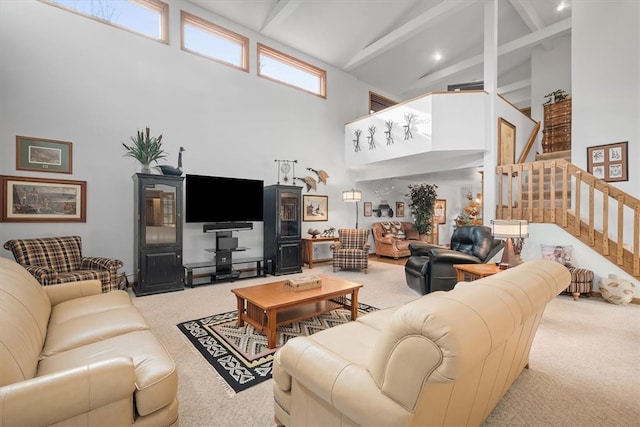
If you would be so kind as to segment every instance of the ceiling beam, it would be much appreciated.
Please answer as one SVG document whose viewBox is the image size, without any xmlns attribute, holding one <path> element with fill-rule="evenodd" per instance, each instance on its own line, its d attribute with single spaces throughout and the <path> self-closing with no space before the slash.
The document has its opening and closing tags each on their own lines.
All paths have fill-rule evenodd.
<svg viewBox="0 0 640 427">
<path fill-rule="evenodd" d="M 349 71 L 409 39 L 418 33 L 424 31 L 429 27 L 445 19 L 451 15 L 469 6 L 477 1 L 444 0 L 434 7 L 422 13 L 364 48 L 358 53 L 351 58 L 343 68 L 344 71 Z"/>
<path fill-rule="evenodd" d="M 269 31 L 281 25 L 298 7 L 302 2 L 298 1 L 284 0 L 278 0 L 271 9 L 260 30 L 261 33 L 269 34 Z"/>
<path fill-rule="evenodd" d="M 543 20 L 534 8 L 530 0 L 510 0 L 511 4 L 522 19 L 531 31 L 536 31 L 541 29 L 546 26 Z M 551 43 L 547 41 L 542 43 L 545 49 L 551 49 Z"/>
<path fill-rule="evenodd" d="M 525 79 L 497 88 L 497 93 L 503 95 L 522 89 L 526 88 L 531 86 L 531 78 Z"/>
<path fill-rule="evenodd" d="M 571 29 L 571 18 L 566 19 L 558 22 L 547 27 L 501 45 L 498 49 L 498 56 L 502 55 L 539 44 L 548 39 L 569 33 Z M 483 54 L 477 55 L 430 74 L 426 74 L 419 78 L 417 82 L 410 86 L 407 90 L 423 89 L 452 75 L 470 68 L 483 62 Z"/>
</svg>

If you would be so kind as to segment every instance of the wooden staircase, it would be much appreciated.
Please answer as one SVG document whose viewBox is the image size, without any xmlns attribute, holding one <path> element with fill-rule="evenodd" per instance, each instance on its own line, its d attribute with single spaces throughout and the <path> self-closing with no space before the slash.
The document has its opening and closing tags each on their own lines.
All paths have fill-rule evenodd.
<svg viewBox="0 0 640 427">
<path fill-rule="evenodd" d="M 498 179 L 496 219 L 525 219 L 532 223 L 553 223 L 563 228 L 568 232 L 635 278 L 640 280 L 640 200 L 599 179 L 570 163 L 570 152 L 563 151 L 538 155 L 536 162 L 497 166 L 496 172 Z"/>
</svg>

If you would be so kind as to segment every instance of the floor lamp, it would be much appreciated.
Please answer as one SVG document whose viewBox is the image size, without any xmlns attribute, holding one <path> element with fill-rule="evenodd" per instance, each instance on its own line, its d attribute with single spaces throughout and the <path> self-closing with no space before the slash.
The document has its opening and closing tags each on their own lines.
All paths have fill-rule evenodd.
<svg viewBox="0 0 640 427">
<path fill-rule="evenodd" d="M 358 203 L 362 198 L 362 192 L 354 189 L 350 189 L 352 190 L 343 191 L 342 193 L 343 201 L 346 202 L 355 202 L 356 206 L 356 223 L 355 228 L 358 229 Z"/>
<path fill-rule="evenodd" d="M 528 237 L 528 221 L 524 220 L 492 220 L 492 236 L 499 238 L 506 238 L 505 246 L 500 264 L 512 267 L 518 265 L 521 261 L 514 251 L 513 239 L 515 238 L 522 239 Z"/>
</svg>

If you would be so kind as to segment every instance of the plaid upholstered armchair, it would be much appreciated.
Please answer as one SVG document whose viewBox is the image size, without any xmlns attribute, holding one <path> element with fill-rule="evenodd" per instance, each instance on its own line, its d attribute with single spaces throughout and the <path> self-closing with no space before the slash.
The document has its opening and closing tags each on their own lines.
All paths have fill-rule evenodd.
<svg viewBox="0 0 640 427">
<path fill-rule="evenodd" d="M 369 244 L 368 243 L 369 229 L 338 229 L 339 241 L 331 245 L 333 252 L 333 271 L 335 272 L 338 268 L 364 270 L 365 274 L 367 273 Z"/>
<path fill-rule="evenodd" d="M 4 244 L 4 248 L 12 252 L 16 261 L 23 266 L 44 286 L 83 280 L 97 279 L 101 281 L 103 294 L 117 289 L 117 270 L 123 267 L 123 262 L 117 259 L 102 257 L 82 257 L 81 236 L 67 236 L 65 237 L 57 237 L 9 240 Z"/>
</svg>

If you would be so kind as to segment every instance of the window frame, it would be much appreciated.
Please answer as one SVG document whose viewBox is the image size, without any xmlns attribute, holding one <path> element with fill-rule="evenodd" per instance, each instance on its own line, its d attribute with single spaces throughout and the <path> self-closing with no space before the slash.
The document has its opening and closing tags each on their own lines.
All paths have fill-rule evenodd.
<svg viewBox="0 0 640 427">
<path fill-rule="evenodd" d="M 261 43 L 257 43 L 257 75 L 262 78 L 273 81 L 316 96 L 325 99 L 327 98 L 327 71 L 287 54 Z M 311 91 L 267 75 L 263 75 L 260 70 L 261 55 L 266 55 L 273 59 L 295 68 L 313 75 L 319 78 L 320 82 L 319 92 Z"/>
<path fill-rule="evenodd" d="M 235 32 L 183 10 L 180 10 L 180 44 L 181 50 L 204 58 L 213 61 L 247 72 L 249 72 L 249 38 L 241 34 Z M 185 33 L 184 29 L 185 23 L 197 27 L 202 30 L 224 38 L 238 44 L 242 47 L 242 63 L 240 66 L 206 54 L 190 49 L 185 46 Z"/>
<path fill-rule="evenodd" d="M 58 3 L 52 0 L 39 0 L 40 2 L 54 6 L 66 11 L 73 13 L 116 28 L 166 44 L 169 45 L 169 4 L 159 0 L 126 0 L 129 2 L 154 11 L 158 12 L 160 16 L 160 34 L 159 38 L 154 37 L 140 32 L 134 29 L 117 24 L 107 20 Z"/>
</svg>

